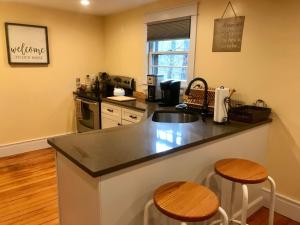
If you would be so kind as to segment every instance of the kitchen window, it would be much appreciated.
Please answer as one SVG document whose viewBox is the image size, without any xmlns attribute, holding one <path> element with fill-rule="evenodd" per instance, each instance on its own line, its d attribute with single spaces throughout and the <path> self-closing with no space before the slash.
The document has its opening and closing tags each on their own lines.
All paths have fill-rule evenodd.
<svg viewBox="0 0 300 225">
<path fill-rule="evenodd" d="M 195 48 L 196 32 L 197 10 L 197 5 L 190 5 L 185 7 L 173 9 L 168 11 L 161 12 L 148 15 L 146 19 L 147 31 L 147 74 L 163 75 L 165 81 L 166 80 L 170 79 L 182 81 L 182 86 L 186 86 L 187 82 L 193 78 L 194 74 L 194 62 Z"/>
<path fill-rule="evenodd" d="M 149 74 L 162 75 L 164 76 L 164 80 L 171 79 L 185 81 L 188 79 L 188 62 L 190 43 L 190 39 L 179 39 L 177 40 L 158 40 L 149 42 Z"/>
</svg>

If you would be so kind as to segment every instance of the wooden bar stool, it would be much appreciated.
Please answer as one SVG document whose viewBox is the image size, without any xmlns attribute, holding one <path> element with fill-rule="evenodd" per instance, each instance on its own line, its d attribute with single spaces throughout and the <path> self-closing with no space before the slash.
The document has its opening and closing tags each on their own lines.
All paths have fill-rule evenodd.
<svg viewBox="0 0 300 225">
<path fill-rule="evenodd" d="M 207 220 L 213 216 L 219 211 L 223 218 L 223 225 L 228 225 L 228 218 L 226 212 L 220 207 L 218 197 L 211 190 L 204 186 L 195 183 L 182 181 L 180 182 L 173 182 L 165 184 L 159 187 L 154 193 L 153 199 L 147 202 L 144 209 L 144 225 L 148 225 L 149 221 L 149 207 L 154 204 L 159 211 L 165 215 L 171 218 L 181 221 L 181 225 L 186 225 L 186 222 L 195 222 Z"/>
<path fill-rule="evenodd" d="M 270 198 L 269 219 L 268 225 L 273 225 L 274 216 L 275 198 L 275 193 L 276 185 L 274 181 L 268 174 L 266 169 L 261 165 L 249 160 L 235 158 L 231 158 L 227 159 L 220 160 L 215 163 L 215 171 L 210 173 L 207 177 L 206 184 L 209 188 L 211 177 L 217 174 L 226 179 L 232 181 L 231 204 L 229 214 L 229 222 L 234 222 L 242 225 L 246 225 L 248 205 L 248 191 L 247 184 L 256 184 L 261 183 L 267 180 L 270 184 L 271 188 Z M 242 210 L 241 221 L 235 220 L 232 216 L 232 209 L 234 201 L 234 194 L 236 186 L 236 182 L 242 184 L 243 199 L 242 202 Z"/>
</svg>

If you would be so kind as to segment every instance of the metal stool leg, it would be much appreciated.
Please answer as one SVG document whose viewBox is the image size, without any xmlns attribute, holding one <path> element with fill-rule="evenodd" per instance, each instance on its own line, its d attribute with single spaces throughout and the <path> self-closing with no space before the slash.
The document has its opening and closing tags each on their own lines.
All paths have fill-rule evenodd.
<svg viewBox="0 0 300 225">
<path fill-rule="evenodd" d="M 149 207 L 154 203 L 152 199 L 150 200 L 149 200 L 146 204 L 144 208 L 144 225 L 148 225 L 149 223 Z"/>
<path fill-rule="evenodd" d="M 209 188 L 210 186 L 211 178 L 215 175 L 217 174 L 213 171 L 209 173 L 206 178 L 205 182 L 205 186 Z M 204 225 L 207 225 L 209 223 L 206 221 L 205 220 Z"/>
<path fill-rule="evenodd" d="M 228 217 L 229 215 L 230 221 L 233 219 L 233 213 L 234 197 L 236 187 L 236 183 L 234 182 L 232 182 L 231 185 L 232 185 L 231 192 L 231 198 L 229 212 Z"/>
<path fill-rule="evenodd" d="M 268 179 L 267 179 L 269 182 L 271 187 L 270 196 L 270 201 L 269 216 L 269 220 L 268 225 L 273 225 L 274 217 L 275 201 L 275 194 L 276 186 L 275 181 L 271 178 L 273 177 L 268 176 Z"/>
<path fill-rule="evenodd" d="M 229 222 L 228 217 L 224 209 L 220 207 L 219 206 L 218 210 L 222 216 L 223 218 L 223 225 L 228 225 Z"/>
<path fill-rule="evenodd" d="M 248 190 L 247 185 L 243 184 L 242 187 L 243 194 L 242 209 L 241 224 L 242 225 L 246 225 L 247 216 L 248 202 Z"/>
<path fill-rule="evenodd" d="M 216 175 L 217 174 L 213 171 L 214 172 L 209 173 L 207 177 L 206 178 L 205 185 L 208 187 L 210 187 L 210 183 L 212 176 Z"/>
<path fill-rule="evenodd" d="M 217 224 L 228 225 L 229 223 L 229 219 L 227 214 L 225 210 L 221 207 L 219 207 L 218 210 L 222 217 L 222 219 L 215 220 L 210 223 L 209 225 L 213 225 Z"/>
</svg>

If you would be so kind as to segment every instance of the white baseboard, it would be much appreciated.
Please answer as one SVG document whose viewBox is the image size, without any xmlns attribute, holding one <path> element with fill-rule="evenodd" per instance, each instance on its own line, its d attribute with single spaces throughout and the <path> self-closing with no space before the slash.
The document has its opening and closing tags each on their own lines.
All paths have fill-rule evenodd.
<svg viewBox="0 0 300 225">
<path fill-rule="evenodd" d="M 288 197 L 278 193 L 276 193 L 275 210 L 278 213 L 291 219 L 295 221 L 300 222 L 300 202 L 292 199 Z M 262 188 L 263 192 L 263 205 L 267 208 L 269 207 L 269 203 L 270 190 L 266 188 Z"/>
<path fill-rule="evenodd" d="M 45 137 L 43 138 L 30 140 L 22 142 L 4 145 L 0 145 L 0 157 L 3 157 L 10 156 L 23 153 L 41 149 L 49 148 L 51 146 L 47 143 L 47 139 L 51 137 Z M 56 136 L 71 134 L 72 133 L 63 133 L 65 134 L 55 135 Z"/>
</svg>

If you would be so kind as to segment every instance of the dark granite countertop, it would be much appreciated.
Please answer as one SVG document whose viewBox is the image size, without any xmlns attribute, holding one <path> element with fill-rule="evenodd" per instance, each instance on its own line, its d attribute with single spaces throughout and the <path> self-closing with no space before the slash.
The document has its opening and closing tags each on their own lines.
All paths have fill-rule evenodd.
<svg viewBox="0 0 300 225">
<path fill-rule="evenodd" d="M 187 148 L 205 143 L 255 127 L 272 121 L 270 120 L 255 124 L 249 124 L 237 122 L 232 122 L 226 125 L 221 125 L 215 124 L 211 119 L 207 119 L 205 123 L 201 119 L 195 122 L 189 123 L 161 123 L 152 121 L 151 115 L 147 119 L 136 124 L 102 130 L 98 130 L 90 132 L 67 135 L 48 139 L 48 143 L 65 156 L 93 177 L 109 174 L 118 170 L 179 151 L 183 151 Z M 150 103 L 148 104 L 142 103 L 146 105 L 150 115 L 157 108 L 157 104 Z M 132 107 L 134 103 L 140 107 L 140 103 L 124 102 L 127 107 Z"/>
<path fill-rule="evenodd" d="M 73 92 L 73 94 L 79 97 L 94 101 L 96 101 L 100 102 L 102 97 L 103 96 L 101 96 L 98 94 L 94 92 Z"/>
</svg>

